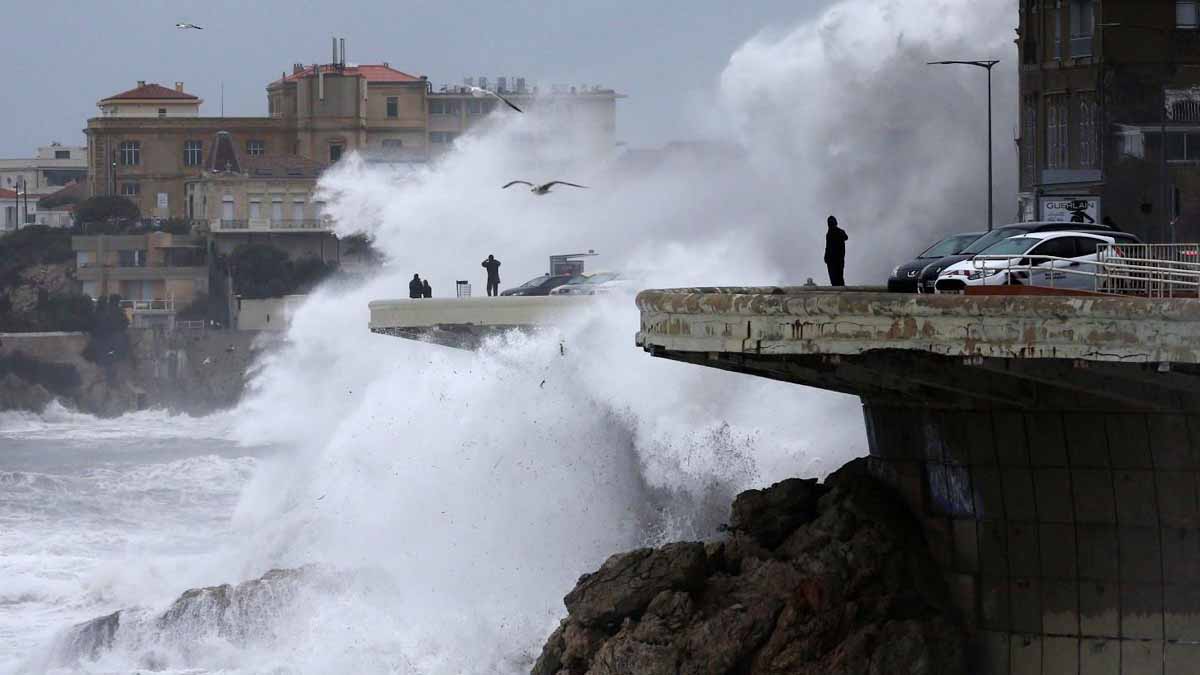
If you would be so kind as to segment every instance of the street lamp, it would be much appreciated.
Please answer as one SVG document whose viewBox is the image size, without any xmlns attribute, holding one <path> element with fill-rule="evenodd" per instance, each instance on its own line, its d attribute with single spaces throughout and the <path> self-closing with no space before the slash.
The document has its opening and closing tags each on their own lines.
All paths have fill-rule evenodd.
<svg viewBox="0 0 1200 675">
<path fill-rule="evenodd" d="M 1167 123 L 1165 80 L 1164 78 L 1162 107 L 1160 111 L 1160 189 L 1161 207 L 1164 220 L 1163 233 L 1170 243 L 1175 243 L 1174 225 L 1171 218 L 1170 200 L 1168 182 L 1166 121 Z M 1155 32 L 1165 36 L 1168 40 L 1168 55 L 1164 62 L 1164 68 L 1170 59 L 1171 45 L 1169 41 L 1173 38 L 1173 31 L 1163 27 L 1139 24 L 1128 24 L 1119 22 L 1099 23 L 1100 28 L 1118 29 L 1125 28 Z"/>
<path fill-rule="evenodd" d="M 993 230 L 993 172 L 992 129 L 992 68 L 998 64 L 999 60 L 987 60 L 965 61 L 949 60 L 943 61 L 928 62 L 927 65 L 968 65 L 983 68 L 987 71 L 988 93 L 988 128 L 987 135 L 988 165 L 988 231 Z"/>
</svg>

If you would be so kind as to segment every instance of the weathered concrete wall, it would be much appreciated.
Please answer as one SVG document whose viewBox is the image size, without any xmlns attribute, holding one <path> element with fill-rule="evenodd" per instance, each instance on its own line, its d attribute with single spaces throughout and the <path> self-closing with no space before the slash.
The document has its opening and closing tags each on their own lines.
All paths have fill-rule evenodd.
<svg viewBox="0 0 1200 675">
<path fill-rule="evenodd" d="M 290 317 L 307 296 L 303 295 L 289 295 L 278 298 L 250 299 L 237 299 L 234 311 L 234 326 L 240 331 L 284 331 L 290 324 Z"/>
</svg>

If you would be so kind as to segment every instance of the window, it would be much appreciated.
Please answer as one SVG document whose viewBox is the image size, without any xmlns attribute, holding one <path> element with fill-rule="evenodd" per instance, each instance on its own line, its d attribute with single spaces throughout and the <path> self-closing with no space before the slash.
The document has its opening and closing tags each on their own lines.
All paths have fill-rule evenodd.
<svg viewBox="0 0 1200 675">
<path fill-rule="evenodd" d="M 1036 170 L 1037 130 L 1037 111 L 1038 105 L 1037 94 L 1025 97 L 1023 108 L 1023 133 L 1021 150 L 1024 175 L 1027 184 L 1032 184 Z"/>
<path fill-rule="evenodd" d="M 140 193 L 140 184 L 135 182 L 127 182 L 121 184 L 120 194 L 124 196 L 138 196 Z"/>
<path fill-rule="evenodd" d="M 70 159 L 71 155 L 69 150 L 55 150 L 55 159 Z"/>
<path fill-rule="evenodd" d="M 1030 251 L 1030 255 L 1043 256 L 1050 256 L 1060 258 L 1071 258 L 1076 257 L 1076 248 L 1074 238 L 1070 237 L 1061 237 L 1045 241 Z M 1050 261 L 1038 258 L 1032 261 L 1034 265 L 1045 264 Z"/>
<path fill-rule="evenodd" d="M 261 196 L 251 196 L 249 200 L 249 218 L 253 220 L 262 219 L 262 211 Z"/>
<path fill-rule="evenodd" d="M 342 157 L 344 146 L 340 144 L 331 144 L 329 147 L 329 161 L 332 163 L 339 161 Z"/>
<path fill-rule="evenodd" d="M 398 97 L 388 97 L 386 100 L 386 114 L 388 118 L 398 118 Z"/>
<path fill-rule="evenodd" d="M 1069 137 L 1067 103 L 1067 97 L 1063 95 L 1046 96 L 1046 167 L 1050 169 L 1063 169 L 1068 167 Z"/>
<path fill-rule="evenodd" d="M 1091 56 L 1092 52 L 1092 39 L 1094 31 L 1095 0 L 1070 0 L 1070 27 L 1071 31 L 1070 56 L 1075 57 Z"/>
<path fill-rule="evenodd" d="M 202 145 L 201 141 L 195 140 L 189 140 L 184 142 L 183 155 L 183 161 L 185 166 L 200 166 L 202 163 Z"/>
<path fill-rule="evenodd" d="M 457 133 L 453 132 L 430 132 L 429 137 L 431 143 L 439 144 L 450 143 L 457 137 Z"/>
<path fill-rule="evenodd" d="M 248 140 L 246 143 L 246 151 L 249 156 L 255 156 L 253 157 L 262 156 L 265 152 L 265 142 L 261 140 Z"/>
<path fill-rule="evenodd" d="M 119 144 L 119 160 L 121 165 L 128 166 L 132 166 L 140 164 L 140 141 L 124 141 Z"/>
<path fill-rule="evenodd" d="M 1200 162 L 1200 133 L 1168 133 L 1167 140 L 1167 160 L 1173 162 Z"/>
<path fill-rule="evenodd" d="M 158 108 L 158 117 L 162 118 L 167 116 L 167 109 L 165 108 Z"/>
<path fill-rule="evenodd" d="M 458 101 L 444 100 L 431 100 L 429 103 L 429 110 L 430 114 L 436 114 L 455 115 L 459 114 L 460 110 Z"/>
<path fill-rule="evenodd" d="M 484 101 L 476 99 L 467 101 L 467 112 L 471 115 L 478 115 L 485 114 L 486 112 L 483 105 Z"/>
<path fill-rule="evenodd" d="M 1084 168 L 1095 168 L 1098 164 L 1098 139 L 1096 133 L 1096 125 L 1097 107 L 1095 93 L 1084 93 L 1079 96 L 1079 167 Z"/>
<path fill-rule="evenodd" d="M 146 251 L 138 249 L 118 250 L 118 266 L 123 267 L 144 267 L 146 263 Z"/>
<path fill-rule="evenodd" d="M 399 149 L 403 147 L 403 143 L 402 139 L 382 139 L 382 147 L 385 149 L 394 150 Z"/>
<path fill-rule="evenodd" d="M 305 202 L 301 199 L 294 199 L 292 205 L 292 218 L 297 221 L 301 221 L 305 219 Z"/>
<path fill-rule="evenodd" d="M 1179 29 L 1195 30 L 1197 28 L 1199 19 L 1196 0 L 1178 0 L 1176 3 L 1176 24 Z"/>
<path fill-rule="evenodd" d="M 1057 1 L 1054 6 L 1052 27 L 1053 31 L 1052 39 L 1053 49 L 1053 58 L 1057 60 L 1062 59 L 1062 43 L 1061 6 Z"/>
<path fill-rule="evenodd" d="M 282 197 L 272 197 L 272 210 L 271 217 L 273 221 L 278 222 L 283 220 L 283 204 Z"/>
</svg>

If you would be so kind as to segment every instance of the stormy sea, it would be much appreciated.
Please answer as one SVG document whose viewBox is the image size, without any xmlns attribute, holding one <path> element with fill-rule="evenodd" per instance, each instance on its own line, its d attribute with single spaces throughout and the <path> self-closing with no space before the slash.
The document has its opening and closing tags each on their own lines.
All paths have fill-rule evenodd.
<svg viewBox="0 0 1200 675">
<path fill-rule="evenodd" d="M 919 0 L 844 0 L 809 22 L 764 30 L 731 54 L 693 126 L 720 140 L 716 151 L 677 155 L 635 170 L 611 155 L 586 155 L 569 135 L 530 151 L 529 137 L 559 127 L 537 115 L 497 114 L 457 141 L 454 150 L 435 166 L 383 167 L 349 156 L 322 177 L 321 190 L 340 234 L 367 233 L 389 262 L 371 279 L 317 289 L 296 312 L 281 347 L 265 353 L 249 374 L 248 392 L 235 409 L 199 419 L 152 410 L 101 420 L 54 406 L 41 413 L 0 412 L 0 673 L 89 672 L 387 672 L 421 674 L 526 672 L 565 612 L 561 599 L 582 575 L 619 550 L 715 534 L 737 492 L 792 476 L 822 476 L 867 451 L 857 399 L 653 358 L 633 346 L 639 317 L 632 295 L 613 294 L 541 334 L 506 334 L 473 353 L 373 334 L 367 330 L 370 300 L 402 297 L 412 273 L 421 273 L 441 298 L 491 253 L 501 260 L 504 288 L 543 272 L 550 254 L 596 249 L 588 269 L 636 272 L 646 286 L 800 284 L 823 273 L 820 246 L 826 216 L 833 211 L 850 234 L 847 275 L 850 284 L 882 280 L 892 260 L 963 224 L 952 215 L 976 212 L 984 179 L 974 122 L 980 82 L 969 73 L 928 73 L 922 64 L 936 56 L 1010 47 L 1008 3 L 939 2 L 936 13 Z M 573 179 L 591 188 L 537 197 L 498 186 L 525 177 Z M 71 627 L 119 612 L 84 636 Z M 1015 85 L 1001 81 L 1001 101 Z"/>
</svg>

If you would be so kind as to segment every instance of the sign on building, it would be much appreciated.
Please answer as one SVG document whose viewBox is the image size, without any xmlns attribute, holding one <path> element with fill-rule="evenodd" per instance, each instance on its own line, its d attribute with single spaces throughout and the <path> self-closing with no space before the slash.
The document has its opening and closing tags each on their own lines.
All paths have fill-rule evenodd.
<svg viewBox="0 0 1200 675">
<path fill-rule="evenodd" d="M 1098 197 L 1088 196 L 1059 196 L 1054 197 L 1042 197 L 1040 201 L 1041 220 L 1053 222 L 1069 222 L 1090 224 L 1099 222 L 1098 214 L 1100 201 Z"/>
<path fill-rule="evenodd" d="M 169 193 L 163 192 L 159 192 L 157 195 L 157 209 L 169 209 Z"/>
</svg>

